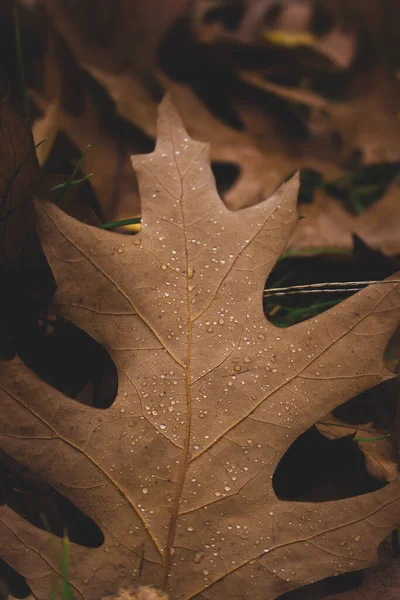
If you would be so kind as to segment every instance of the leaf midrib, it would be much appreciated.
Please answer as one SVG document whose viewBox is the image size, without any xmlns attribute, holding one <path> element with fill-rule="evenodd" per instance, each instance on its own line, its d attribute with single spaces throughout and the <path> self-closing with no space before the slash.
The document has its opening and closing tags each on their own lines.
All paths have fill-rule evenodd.
<svg viewBox="0 0 400 600">
<path fill-rule="evenodd" d="M 174 160 L 181 183 L 181 191 L 179 201 L 180 206 L 185 250 L 185 261 L 186 293 L 188 324 L 188 331 L 186 357 L 186 362 L 184 369 L 187 393 L 186 429 L 184 447 L 182 452 L 183 457 L 178 478 L 177 488 L 170 520 L 167 541 L 164 556 L 162 587 L 166 589 L 168 585 L 168 580 L 173 546 L 175 537 L 176 525 L 179 514 L 179 508 L 183 491 L 188 465 L 190 461 L 190 454 L 189 456 L 192 413 L 192 387 L 190 365 L 191 367 L 191 351 L 193 322 L 192 321 L 189 285 L 189 261 L 188 244 L 185 215 L 183 204 L 184 197 L 183 188 L 183 178 L 197 161 L 198 157 L 193 162 L 184 175 L 181 173 L 178 162 L 176 158 L 175 149 L 171 128 L 171 124 L 168 118 L 168 124 Z"/>
</svg>

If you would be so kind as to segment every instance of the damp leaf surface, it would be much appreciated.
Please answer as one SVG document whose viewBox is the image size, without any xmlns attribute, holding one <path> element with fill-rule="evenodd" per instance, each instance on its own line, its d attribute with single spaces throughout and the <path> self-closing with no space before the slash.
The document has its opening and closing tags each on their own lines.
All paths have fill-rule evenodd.
<svg viewBox="0 0 400 600">
<path fill-rule="evenodd" d="M 0 450 L 39 474 L 96 522 L 104 534 L 104 544 L 97 549 L 70 544 L 69 575 L 73 597 L 95 599 L 129 585 L 162 585 L 173 599 L 231 599 L 273 600 L 284 592 L 322 578 L 374 564 L 379 543 L 394 528 L 400 516 L 400 479 L 375 492 L 345 500 L 316 503 L 278 500 L 271 482 L 276 466 L 294 440 L 336 406 L 391 376 L 382 363 L 383 351 L 399 320 L 399 287 L 396 283 L 369 287 L 316 318 L 282 330 L 269 323 L 263 314 L 262 293 L 268 275 L 287 243 L 296 222 L 297 177 L 290 180 L 260 204 L 231 213 L 218 196 L 209 163 L 208 146 L 190 139 L 168 98 L 160 108 L 157 145 L 154 153 L 133 158 L 142 204 L 142 230 L 135 236 L 126 236 L 80 223 L 51 203 L 37 203 L 40 238 L 58 285 L 56 299 L 60 313 L 106 347 L 118 370 L 119 386 L 115 403 L 105 411 L 81 405 L 42 382 L 17 359 L 3 364 L 0 381 Z M 48 598 L 54 578 L 63 576 L 47 532 L 39 531 L 7 506 L 0 507 L 1 557 L 25 576 L 36 598 Z"/>
</svg>

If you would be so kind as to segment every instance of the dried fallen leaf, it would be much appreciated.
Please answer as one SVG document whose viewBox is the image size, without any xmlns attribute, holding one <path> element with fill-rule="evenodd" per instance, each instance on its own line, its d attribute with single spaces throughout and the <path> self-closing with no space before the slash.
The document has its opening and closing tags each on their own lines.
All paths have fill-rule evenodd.
<svg viewBox="0 0 400 600">
<path fill-rule="evenodd" d="M 376 428 L 373 423 L 368 423 L 356 425 L 344 422 L 333 415 L 329 414 L 316 424 L 317 429 L 329 439 L 333 440 L 345 436 L 352 435 L 356 438 L 365 439 L 365 442 L 359 441 L 358 444 L 365 456 L 367 470 L 372 476 L 381 481 L 386 482 L 394 481 L 399 475 L 397 455 L 395 447 L 394 440 L 390 437 L 383 437 L 388 435 L 388 431 L 381 431 Z"/>
<path fill-rule="evenodd" d="M 355 1 L 346 6 L 341 0 L 318 2 L 308 0 L 292 0 L 273 3 L 255 0 L 233 3 L 226 0 L 194 0 L 189 7 L 182 41 L 191 41 L 193 60 L 187 59 L 182 65 L 175 59 L 169 69 L 184 73 L 187 82 L 196 81 L 198 65 L 207 60 L 216 63 L 212 67 L 214 74 L 220 65 L 220 77 L 225 72 L 234 73 L 252 86 L 242 90 L 232 78 L 226 80 L 233 105 L 261 146 L 269 143 L 262 132 L 268 131 L 269 112 L 274 103 L 269 94 L 281 99 L 281 110 L 288 103 L 308 131 L 300 143 L 303 161 L 320 161 L 320 166 L 325 172 L 334 165 L 346 169 L 354 161 L 366 164 L 387 160 L 399 160 L 400 125 L 398 115 L 400 84 L 393 70 L 393 58 L 390 48 L 398 45 L 398 32 L 392 20 L 398 5 L 392 0 Z M 265 94 L 264 110 L 257 104 L 257 90 Z M 288 50 L 288 44 L 277 45 L 276 35 L 282 40 L 293 40 L 292 50 Z M 295 44 L 296 39 L 303 41 L 302 48 Z"/>
<path fill-rule="evenodd" d="M 74 11 L 62 0 L 47 0 L 46 5 L 54 23 L 74 52 L 76 59 L 107 91 L 113 99 L 120 114 L 130 122 L 139 127 L 150 136 L 155 136 L 157 105 L 160 89 L 168 89 L 181 114 L 188 133 L 197 139 L 211 142 L 211 159 L 217 163 L 230 163 L 240 169 L 236 184 L 223 196 L 228 207 L 235 209 L 254 204 L 273 192 L 280 183 L 298 167 L 298 158 L 294 149 L 289 154 L 272 117 L 267 137 L 268 147 L 261 152 L 252 136 L 244 131 L 239 131 L 215 116 L 206 105 L 188 86 L 182 85 L 165 76 L 157 66 L 157 54 L 162 37 L 187 4 L 188 0 L 176 0 L 167 3 L 156 0 L 144 4 L 135 0 L 126 0 L 117 7 L 114 2 L 107 2 L 96 16 L 95 23 L 91 17 L 88 31 L 88 17 L 98 10 L 87 3 L 76 6 Z M 102 179 L 106 180 L 110 166 L 105 169 L 102 163 L 96 165 L 94 159 L 90 169 L 97 178 L 104 172 Z M 82 130 L 86 132 L 86 139 L 90 139 L 89 125 L 84 118 L 81 123 Z M 73 137 L 74 127 L 63 128 Z M 98 128 L 91 125 L 96 140 Z M 123 216 L 134 216 L 123 211 Z"/>
<path fill-rule="evenodd" d="M 365 466 L 370 475 L 381 482 L 389 482 L 398 477 L 399 471 L 398 437 L 394 420 L 396 409 L 400 402 L 400 382 L 397 377 L 372 390 L 368 396 L 362 395 L 352 401 L 351 406 L 347 405 L 347 412 L 338 418 L 332 414 L 326 415 L 316 426 L 319 431 L 328 438 L 332 440 L 351 435 L 358 444 L 365 457 Z M 399 354 L 400 327 L 390 340 L 385 352 L 384 359 L 385 364 L 392 372 L 396 372 L 398 365 L 397 354 Z M 361 421 L 358 425 L 355 413 Z M 357 412 L 352 414 L 352 409 Z"/>
<path fill-rule="evenodd" d="M 353 27 L 344 27 L 343 20 L 344 10 L 337 12 L 337 2 L 325 2 L 324 5 L 302 0 L 294 0 L 272 3 L 267 1 L 247 0 L 241 3 L 233 3 L 228 0 L 195 0 L 191 7 L 191 14 L 196 37 L 203 43 L 226 43 L 256 45 L 260 46 L 265 41 L 279 48 L 300 48 L 305 47 L 310 51 L 291 57 L 294 62 L 323 65 L 327 68 L 345 69 L 351 66 L 356 52 L 356 35 Z"/>
<path fill-rule="evenodd" d="M 3 365 L 0 388 L 0 449 L 39 474 L 88 515 L 104 531 L 104 545 L 90 549 L 70 543 L 70 582 L 76 598 L 96 598 L 133 584 L 162 584 L 173 598 L 246 598 L 272 600 L 286 591 L 327 576 L 375 564 L 378 544 L 399 522 L 400 479 L 373 493 L 338 501 L 316 503 L 279 501 L 273 490 L 272 478 L 275 468 L 293 441 L 319 419 L 355 394 L 390 377 L 381 360 L 385 346 L 399 320 L 399 285 L 371 286 L 315 319 L 281 331 L 269 323 L 262 312 L 262 293 L 267 276 L 284 247 L 296 221 L 297 178 L 290 180 L 265 202 L 238 212 L 229 212 L 218 197 L 209 164 L 207 146 L 189 139 L 174 109 L 167 100 L 161 107 L 156 152 L 134 158 L 143 209 L 143 229 L 137 237 L 114 234 L 77 222 L 53 205 L 38 204 L 41 239 L 58 284 L 57 299 L 60 312 L 107 348 L 118 370 L 119 388 L 115 402 L 107 411 L 81 405 L 51 388 L 16 359 Z M 7 507 L 0 507 L 1 557 L 25 576 L 36 597 L 49 597 L 53 578 L 61 573 L 46 532 L 39 531 Z"/>
<path fill-rule="evenodd" d="M 32 201 L 34 195 L 54 200 L 57 198 L 57 192 L 51 193 L 50 190 L 53 186 L 65 184 L 66 178 L 47 174 L 39 165 L 33 141 L 30 123 L 18 115 L 6 97 L 0 104 L 0 161 L 1 165 L 0 182 L 0 262 L 9 261 L 17 261 L 32 243 L 32 235 L 34 231 L 34 215 Z M 71 214 L 93 221 L 93 213 L 89 207 L 77 202 L 75 196 L 76 189 L 72 186 L 64 196 L 60 205 Z"/>
<path fill-rule="evenodd" d="M 136 179 L 131 170 L 128 152 L 126 148 L 119 148 L 117 142 L 102 129 L 94 106 L 89 96 L 85 97 L 85 113 L 77 119 L 63 111 L 58 114 L 59 129 L 65 131 L 78 147 L 82 153 L 87 149 L 82 165 L 83 174 L 91 176 L 90 179 L 101 209 L 104 220 L 109 221 L 136 216 L 140 213 L 140 206 L 137 189 Z M 45 113 L 47 118 L 53 109 L 53 103 L 48 103 L 37 94 L 32 94 L 35 101 Z"/>
<path fill-rule="evenodd" d="M 365 572 L 363 584 L 359 587 L 360 588 L 328 597 L 327 600 L 375 600 L 383 596 L 387 600 L 397 600 L 400 596 L 400 562 L 398 558 L 392 560 L 390 564 L 376 568 L 371 569 Z"/>
<path fill-rule="evenodd" d="M 32 127 L 32 132 L 35 143 L 41 145 L 37 149 L 36 153 L 40 166 L 44 166 L 52 150 L 58 132 L 60 128 L 59 121 L 60 109 L 58 96 L 48 105 L 48 106 L 43 117 L 36 120 Z M 46 140 L 45 144 L 39 144 L 44 140 Z"/>
<path fill-rule="evenodd" d="M 320 191 L 316 193 L 314 201 L 310 205 L 305 204 L 301 208 L 302 219 L 295 231 L 288 245 L 291 249 L 308 249 L 325 247 L 351 249 L 353 245 L 352 234 L 356 234 L 371 247 L 381 250 L 390 256 L 400 252 L 399 230 L 400 226 L 400 192 L 398 184 L 393 184 L 387 191 L 381 199 L 369 207 L 359 216 L 351 215 L 340 202 Z"/>
<path fill-rule="evenodd" d="M 63 0 L 44 0 L 44 4 L 53 24 L 65 39 L 79 64 L 108 91 L 121 115 L 154 136 L 157 104 L 163 89 L 169 90 L 182 113 L 186 128 L 193 137 L 211 142 L 212 161 L 228 161 L 241 169 L 236 186 L 228 192 L 226 199 L 228 207 L 236 208 L 252 204 L 271 193 L 282 180 L 297 168 L 315 168 L 330 177 L 359 165 L 384 160 L 398 160 L 400 131 L 398 115 L 400 84 L 395 74 L 398 34 L 394 17 L 397 7 L 393 0 L 356 0 L 347 6 L 340 0 L 330 0 L 323 3 L 309 0 L 232 2 L 228 0 L 149 0 L 144 3 L 139 0 L 103 0 L 101 5 L 93 0 L 71 4 Z M 109 165 L 99 184 L 109 188 Z M 110 205 L 110 193 L 105 189 L 106 205 Z M 96 178 L 103 168 L 92 169 Z M 295 46 L 299 41 L 307 41 L 307 45 Z"/>
<path fill-rule="evenodd" d="M 163 81 L 180 113 L 184 122 L 185 127 L 191 136 L 202 141 L 210 142 L 210 159 L 216 163 L 223 162 L 235 165 L 239 170 L 239 175 L 236 182 L 224 195 L 224 203 L 232 210 L 237 210 L 246 206 L 256 204 L 273 193 L 280 183 L 296 170 L 296 160 L 285 155 L 283 147 L 278 150 L 275 136 L 272 140 L 271 148 L 261 153 L 249 135 L 244 132 L 237 131 L 223 123 L 209 112 L 204 104 L 187 87 L 176 83 L 164 77 Z"/>
<path fill-rule="evenodd" d="M 27 233 L 32 229 L 33 215 L 31 200 L 33 193 L 39 189 L 43 176 L 38 164 L 32 140 L 32 136 L 28 122 L 23 119 L 15 112 L 7 98 L 0 102 L 0 162 L 1 166 L 0 181 L 0 261 L 15 260 L 21 252 Z"/>
<path fill-rule="evenodd" d="M 35 123 L 33 129 L 35 141 L 47 136 L 49 142 L 44 145 L 52 147 L 56 133 L 63 132 L 83 154 L 89 146 L 82 164 L 82 170 L 85 175 L 91 175 L 91 182 L 104 219 L 110 221 L 140 215 L 140 204 L 135 176 L 131 168 L 129 151 L 119 143 L 105 128 L 99 111 L 88 89 L 83 84 L 81 90 L 83 109 L 81 114 L 77 115 L 60 105 L 60 96 L 68 85 L 72 85 L 72 81 L 61 81 L 67 67 L 61 63 L 56 44 L 51 43 L 44 58 L 45 84 L 45 93 L 40 93 L 32 89 L 30 94 L 35 103 L 45 115 Z M 42 165 L 49 154 L 44 154 L 39 157 Z M 78 68 L 73 64 L 71 68 Z M 80 81 L 74 85 L 79 85 Z"/>
</svg>

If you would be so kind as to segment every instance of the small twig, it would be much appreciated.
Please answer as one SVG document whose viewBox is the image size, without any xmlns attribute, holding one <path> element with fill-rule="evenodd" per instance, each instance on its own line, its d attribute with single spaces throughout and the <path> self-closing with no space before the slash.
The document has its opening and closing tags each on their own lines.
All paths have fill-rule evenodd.
<svg viewBox="0 0 400 600">
<path fill-rule="evenodd" d="M 312 284 L 291 286 L 288 287 L 270 288 L 264 291 L 264 297 L 288 295 L 307 293 L 335 293 L 355 291 L 359 291 L 361 287 L 364 287 L 368 285 L 400 283 L 400 280 L 396 279 L 391 280 L 375 281 L 376 280 L 353 282 L 355 281 L 347 282 L 328 282 Z M 348 286 L 359 286 L 357 287 L 346 287 Z"/>
<path fill-rule="evenodd" d="M 315 290 L 307 290 L 307 289 L 291 291 L 274 293 L 267 292 L 266 294 L 264 291 L 264 298 L 277 296 L 282 296 L 302 294 L 333 293 L 342 293 L 354 291 L 359 291 L 363 288 L 348 288 L 334 289 L 322 288 Z"/>
</svg>

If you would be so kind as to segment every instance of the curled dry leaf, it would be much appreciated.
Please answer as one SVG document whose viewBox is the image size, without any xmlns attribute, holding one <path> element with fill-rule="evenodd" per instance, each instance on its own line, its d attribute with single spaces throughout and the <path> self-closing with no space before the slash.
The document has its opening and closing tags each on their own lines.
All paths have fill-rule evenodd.
<svg viewBox="0 0 400 600">
<path fill-rule="evenodd" d="M 400 241 L 399 237 L 400 223 L 400 186 L 396 183 L 391 185 L 382 198 L 369 207 L 358 216 L 351 215 L 342 204 L 322 191 L 318 191 L 312 204 L 302 205 L 300 213 L 303 217 L 290 240 L 287 248 L 296 249 L 308 249 L 325 247 L 340 248 L 351 250 L 353 246 L 352 234 L 356 234 L 371 247 L 381 250 L 390 256 L 400 252 Z"/>
<path fill-rule="evenodd" d="M 71 5 L 63 0 L 45 0 L 45 4 L 55 26 L 65 38 L 80 64 L 107 89 L 117 105 L 122 115 L 134 123 L 141 126 L 148 135 L 155 135 L 155 128 L 157 112 L 157 101 L 160 97 L 160 89 L 155 76 L 158 47 L 163 36 L 189 0 L 149 0 L 145 2 L 134 0 L 122 0 L 117 3 L 112 0 L 105 0 L 100 4 L 95 0 L 88 0 L 84 3 Z"/>
<path fill-rule="evenodd" d="M 191 66 L 196 74 L 200 60 L 214 60 L 213 72 L 220 66 L 223 77 L 223 67 L 251 86 L 240 88 L 237 82 L 230 82 L 232 101 L 241 119 L 246 123 L 249 133 L 259 138 L 260 145 L 269 144 L 262 132 L 268 131 L 269 112 L 274 104 L 271 94 L 281 101 L 281 110 L 290 105 L 307 132 L 297 144 L 303 160 L 318 163 L 324 172 L 333 167 L 348 168 L 354 161 L 366 164 L 382 161 L 399 161 L 400 123 L 398 117 L 400 84 L 392 66 L 397 63 L 391 48 L 398 45 L 399 34 L 392 20 L 398 5 L 392 0 L 383 2 L 379 0 L 355 1 L 346 6 L 341 0 L 318 2 L 310 0 L 269 1 L 247 0 L 233 3 L 228 0 L 195 0 L 189 6 L 186 20 L 191 26 L 191 34 L 182 34 L 182 39 L 190 39 L 194 49 Z M 195 77 L 189 74 L 189 59 L 182 65 L 171 64 L 170 68 L 195 83 Z M 264 110 L 257 101 L 257 90 L 265 95 Z"/>
<path fill-rule="evenodd" d="M 386 438 L 373 441 L 358 442 L 360 448 L 365 456 L 365 464 L 368 471 L 374 478 L 384 482 L 390 482 L 395 480 L 399 475 L 398 460 L 394 441 L 392 437 L 384 437 Z M 329 414 L 316 424 L 317 429 L 325 436 L 329 439 L 334 440 L 345 436 L 354 435 L 354 437 L 368 440 L 386 436 L 389 432 L 378 430 L 373 423 L 368 423 L 357 425 L 347 423 L 337 418 L 333 415 Z"/>
<path fill-rule="evenodd" d="M 140 214 L 140 203 L 138 195 L 136 179 L 131 169 L 128 152 L 120 147 L 117 142 L 102 129 L 94 106 L 89 96 L 85 96 L 85 113 L 77 118 L 64 111 L 57 113 L 58 127 L 60 131 L 65 131 L 67 135 L 77 146 L 82 153 L 87 150 L 82 165 L 82 170 L 85 175 L 91 175 L 90 179 L 104 219 L 108 221 L 133 217 Z M 46 124 L 51 128 L 50 118 L 55 104 L 32 92 L 32 96 L 37 104 L 45 113 Z"/>
<path fill-rule="evenodd" d="M 326 599 L 328 600 L 376 600 L 382 596 L 386 600 L 397 600 L 400 596 L 400 562 L 398 558 L 392 560 L 390 564 L 365 571 L 364 580 L 360 587 L 351 591 L 337 594 Z"/>
<path fill-rule="evenodd" d="M 77 77 L 78 81 L 68 81 L 68 76 L 73 79 L 68 72 L 64 82 L 63 77 L 68 68 L 62 64 L 57 47 L 53 40 L 54 33 L 50 29 L 49 34 L 50 42 L 43 61 L 45 90 L 42 94 L 32 89 L 30 94 L 35 103 L 44 114 L 33 126 L 35 142 L 39 142 L 44 138 L 49 138 L 43 146 L 46 150 L 39 157 L 41 164 L 45 163 L 57 133 L 62 132 L 69 138 L 82 154 L 88 149 L 82 162 L 82 170 L 85 175 L 91 175 L 91 182 L 104 219 L 110 221 L 132 217 L 140 214 L 140 205 L 135 174 L 131 171 L 130 154 L 127 147 L 123 147 L 105 128 L 99 111 L 82 77 Z M 67 85 L 80 85 L 81 89 L 83 109 L 81 114 L 77 115 L 61 104 L 61 96 Z M 70 69 L 77 69 L 76 65 L 72 64 Z"/>
<path fill-rule="evenodd" d="M 360 402 L 357 412 L 367 416 L 372 421 L 358 424 L 337 418 L 332 414 L 327 415 L 316 424 L 317 429 L 328 438 L 333 440 L 345 436 L 354 436 L 354 438 L 370 440 L 357 442 L 365 457 L 365 466 L 371 476 L 382 482 L 391 482 L 399 475 L 399 436 L 397 431 L 398 427 L 393 421 L 393 414 L 400 411 L 396 409 L 400 404 L 400 381 L 396 376 L 374 390 L 376 394 L 371 398 Z M 399 350 L 400 332 L 399 327 L 390 340 L 384 356 L 384 364 L 393 372 L 397 372 L 400 354 Z M 375 404 L 376 410 L 372 409 Z"/>
<path fill-rule="evenodd" d="M 177 0 L 167 3 L 154 0 L 145 4 L 130 0 L 120 3 L 118 9 L 113 1 L 104 3 L 104 9 L 99 9 L 88 2 L 75 7 L 73 13 L 63 0 L 48 0 L 46 3 L 53 22 L 65 38 L 75 54 L 77 61 L 105 88 L 114 100 L 121 115 L 151 136 L 155 135 L 157 104 L 160 88 L 168 89 L 181 112 L 188 132 L 198 139 L 211 142 L 211 159 L 218 163 L 229 163 L 238 167 L 239 175 L 236 183 L 223 198 L 228 206 L 234 209 L 255 203 L 275 190 L 278 184 L 297 168 L 298 162 L 294 152 L 287 153 L 287 147 L 280 141 L 284 138 L 272 119 L 267 135 L 268 147 L 260 151 L 253 137 L 244 131 L 239 131 L 215 116 L 201 99 L 187 86 L 178 84 L 159 70 L 157 66 L 157 50 L 163 36 L 184 7 L 188 4 L 187 0 Z M 104 171 L 102 179 L 106 180 L 112 161 L 105 171 L 102 162 L 93 165 L 94 177 L 101 177 L 97 174 Z M 81 124 L 83 131 L 88 131 L 88 125 L 83 118 Z M 88 15 L 96 13 L 96 19 L 88 24 Z M 74 130 L 64 128 L 70 135 Z M 94 139 L 98 128 L 94 128 Z"/>
<path fill-rule="evenodd" d="M 271 1 L 267 0 L 173 0 L 123 1 L 105 0 L 100 4 L 92 0 L 72 5 L 64 0 L 44 0 L 53 24 L 66 40 L 77 60 L 108 92 L 122 115 L 150 135 L 154 135 L 157 103 L 163 90 L 169 91 L 180 110 L 188 133 L 197 139 L 210 142 L 212 161 L 228 162 L 239 167 L 240 173 L 236 184 L 226 195 L 227 206 L 234 209 L 253 204 L 272 192 L 283 179 L 298 168 L 313 168 L 331 177 L 360 165 L 378 161 L 399 159 L 400 122 L 398 118 L 400 83 L 394 73 L 399 34 L 394 24 L 397 6 L 393 0 L 357 0 L 345 6 L 341 0 L 318 2 L 310 0 Z"/>
<path fill-rule="evenodd" d="M 239 172 L 237 180 L 223 198 L 229 208 L 234 209 L 257 203 L 267 195 L 271 194 L 285 178 L 296 170 L 298 163 L 292 155 L 288 156 L 272 121 L 269 133 L 270 143 L 268 149 L 260 150 L 251 135 L 234 128 L 214 115 L 207 106 L 189 87 L 176 82 L 159 69 L 157 54 L 162 37 L 187 4 L 189 0 L 175 0 L 167 3 L 154 0 L 145 4 L 132 0 L 125 0 L 117 9 L 114 1 L 103 4 L 109 8 L 100 11 L 94 24 L 90 19 L 90 30 L 85 31 L 86 15 L 98 10 L 94 6 L 90 10 L 88 2 L 71 12 L 64 0 L 47 0 L 46 4 L 54 23 L 74 52 L 76 59 L 107 91 L 113 99 L 120 114 L 151 137 L 155 137 L 157 109 L 160 89 L 167 89 L 179 110 L 188 133 L 201 141 L 211 142 L 211 160 L 217 163 L 228 163 L 237 167 Z M 110 167 L 105 170 L 100 162 L 90 166 L 94 175 L 104 171 L 104 180 Z M 90 134 L 87 123 L 83 122 L 81 127 Z M 98 44 L 101 37 L 106 40 L 105 44 Z M 70 135 L 75 129 L 64 128 Z"/>
<path fill-rule="evenodd" d="M 49 191 L 51 187 L 65 183 L 66 178 L 47 174 L 39 165 L 34 145 L 29 121 L 21 118 L 6 97 L 0 104 L 0 162 L 1 166 L 0 183 L 0 263 L 17 261 L 32 242 L 32 234 L 34 230 L 34 215 L 32 201 L 33 196 L 46 197 L 53 200 L 57 197 L 57 192 L 52 193 Z M 93 213 L 88 206 L 76 201 L 74 186 L 67 191 L 60 205 L 71 214 L 93 221 Z"/>
<path fill-rule="evenodd" d="M 123 586 L 152 584 L 164 586 L 172 598 L 273 600 L 286 591 L 318 579 L 375 564 L 378 544 L 399 522 L 400 478 L 376 492 L 348 499 L 321 503 L 279 500 L 273 490 L 272 477 L 277 465 L 295 439 L 336 406 L 390 376 L 382 362 L 383 351 L 399 320 L 399 285 L 371 286 L 313 320 L 283 330 L 275 328 L 264 316 L 261 299 L 265 282 L 296 223 L 297 178 L 292 179 L 264 202 L 238 212 L 230 212 L 218 197 L 208 158 L 208 146 L 190 139 L 168 99 L 161 106 L 156 152 L 134 158 L 143 209 L 143 228 L 137 236 L 115 234 L 77 222 L 55 206 L 38 202 L 41 241 L 57 281 L 57 300 L 60 312 L 106 347 L 118 370 L 119 386 L 116 402 L 105 411 L 78 404 L 38 379 L 18 358 L 3 365 L 0 382 L 0 450 L 37 472 L 96 522 L 104 534 L 104 545 L 94 549 L 70 543 L 70 581 L 75 598 L 96 599 Z M 1 557 L 25 576 L 36 598 L 48 598 L 54 577 L 62 575 L 46 532 L 39 531 L 5 505 L 0 508 Z"/>
<path fill-rule="evenodd" d="M 331 13 L 335 6 L 335 2 L 316 3 L 302 0 L 293 0 L 282 2 L 272 2 L 268 0 L 247 0 L 232 3 L 228 0 L 195 0 L 192 4 L 192 17 L 194 29 L 199 41 L 203 43 L 226 43 L 254 45 L 270 44 L 271 55 L 275 45 L 276 49 L 296 49 L 299 55 L 292 57 L 293 61 L 305 61 L 338 69 L 350 68 L 356 53 L 356 32 L 350 28 L 345 29 Z M 307 52 L 301 52 L 305 47 Z"/>
</svg>

